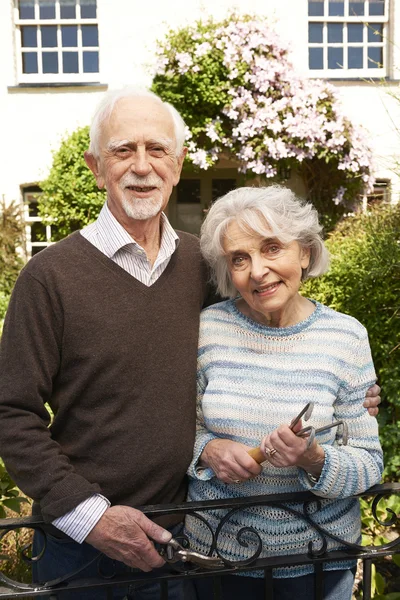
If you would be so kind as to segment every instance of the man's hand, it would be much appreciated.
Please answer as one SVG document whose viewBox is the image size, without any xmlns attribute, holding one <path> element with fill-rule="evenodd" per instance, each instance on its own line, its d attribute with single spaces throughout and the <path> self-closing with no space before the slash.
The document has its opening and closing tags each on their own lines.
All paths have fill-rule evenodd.
<svg viewBox="0 0 400 600">
<path fill-rule="evenodd" d="M 222 439 L 214 439 L 207 443 L 203 451 L 199 462 L 201 466 L 210 467 L 221 481 L 228 484 L 243 482 L 258 475 L 263 468 L 247 453 L 250 448 L 242 444 L 230 440 Z"/>
<path fill-rule="evenodd" d="M 111 558 L 122 562 L 131 567 L 137 568 L 147 572 L 155 568 L 161 567 L 165 562 L 155 549 L 150 538 L 159 543 L 168 543 L 172 536 L 169 532 L 151 521 L 141 512 L 133 508 L 125 506 L 114 506 L 107 509 L 98 522 L 86 538 L 85 541 Z"/>
<path fill-rule="evenodd" d="M 365 400 L 363 406 L 368 409 L 369 414 L 372 416 L 376 416 L 379 412 L 378 406 L 381 402 L 380 394 L 381 388 L 375 383 L 367 392 Z"/>
</svg>

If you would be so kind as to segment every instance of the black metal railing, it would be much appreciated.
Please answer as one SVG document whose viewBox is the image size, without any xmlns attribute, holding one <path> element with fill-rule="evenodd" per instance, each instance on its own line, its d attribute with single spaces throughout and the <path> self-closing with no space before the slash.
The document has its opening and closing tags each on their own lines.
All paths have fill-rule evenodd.
<svg viewBox="0 0 400 600">
<path fill-rule="evenodd" d="M 384 497 L 400 494 L 400 483 L 389 483 L 375 486 L 357 497 L 370 499 L 371 513 L 377 525 L 395 530 L 391 541 L 377 545 L 377 539 L 368 547 L 350 543 L 322 528 L 314 519 L 321 505 L 321 500 L 309 491 L 296 493 L 188 503 L 180 505 L 159 505 L 139 507 L 150 518 L 171 514 L 192 515 L 202 520 L 210 532 L 211 541 L 208 556 L 217 558 L 211 571 L 206 561 L 193 559 L 179 564 L 171 564 L 167 571 L 154 571 L 150 573 L 134 572 L 107 578 L 100 574 L 95 578 L 80 578 L 79 572 L 68 573 L 56 580 L 35 584 L 18 582 L 7 577 L 2 572 L 2 562 L 5 558 L 0 559 L 0 599 L 11 598 L 28 598 L 37 596 L 57 598 L 57 592 L 91 589 L 104 589 L 112 599 L 112 588 L 150 580 L 160 582 L 160 600 L 168 600 L 168 582 L 174 579 L 208 577 L 213 577 L 215 600 L 220 599 L 221 577 L 241 571 L 263 570 L 265 581 L 265 600 L 274 600 L 272 586 L 272 572 L 274 568 L 313 565 L 315 600 L 323 600 L 324 563 L 359 558 L 363 563 L 363 600 L 371 600 L 371 579 L 372 565 L 378 558 L 400 553 L 400 538 L 399 533 L 400 517 L 387 507 L 385 521 L 378 517 L 378 505 Z M 256 548 L 251 556 L 238 562 L 225 559 L 218 547 L 219 535 L 227 521 L 239 510 L 258 506 L 268 506 L 278 508 L 303 520 L 318 536 L 319 544 L 310 543 L 302 554 L 278 556 L 265 556 L 262 540 L 255 530 L 251 531 L 256 537 Z M 41 518 L 31 517 L 0 520 L 0 540 L 13 530 L 24 528 L 43 531 L 44 536 L 52 529 Z M 216 529 L 212 530 L 207 520 L 207 511 L 216 509 L 226 511 Z M 328 542 L 331 538 L 343 549 L 332 551 L 328 550 Z M 21 559 L 31 562 L 24 547 L 21 551 Z M 242 545 L 243 530 L 237 532 L 237 544 Z M 182 547 L 187 546 L 186 541 L 182 540 Z M 190 547 L 186 549 L 190 559 Z"/>
</svg>

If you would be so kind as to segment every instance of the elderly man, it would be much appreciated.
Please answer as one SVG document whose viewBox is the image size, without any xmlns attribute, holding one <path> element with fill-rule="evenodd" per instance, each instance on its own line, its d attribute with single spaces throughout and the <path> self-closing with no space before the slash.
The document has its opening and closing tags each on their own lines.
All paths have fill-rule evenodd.
<svg viewBox="0 0 400 600">
<path fill-rule="evenodd" d="M 100 187 L 107 189 L 107 200 L 96 222 L 36 255 L 24 268 L 16 284 L 5 323 L 0 356 L 0 454 L 19 487 L 33 499 L 45 518 L 73 540 L 49 538 L 44 558 L 38 563 L 38 578 L 48 580 L 81 567 L 96 555 L 98 549 L 110 558 L 101 564 L 101 572 L 124 572 L 129 566 L 147 571 L 164 565 L 152 542 L 166 543 L 179 525 L 179 518 L 169 517 L 157 525 L 133 507 L 138 505 L 183 502 L 186 494 L 185 473 L 191 459 L 195 430 L 195 378 L 199 312 L 207 300 L 207 273 L 194 236 L 173 230 L 163 212 L 174 187 L 178 183 L 184 157 L 184 124 L 177 111 L 149 92 L 128 89 L 107 94 L 93 118 L 90 151 L 84 156 Z M 147 584 L 144 588 L 130 590 L 134 598 L 158 598 L 157 586 Z M 101 591 L 61 594 L 59 598 L 101 599 Z M 190 593 L 177 584 L 170 591 L 170 599 L 190 598 Z M 51 426 L 45 402 L 51 406 L 55 416 Z M 127 589 L 114 590 L 114 598 L 125 597 Z M 97 574 L 96 565 L 79 576 Z M 366 400 L 376 406 L 380 398 Z"/>
</svg>

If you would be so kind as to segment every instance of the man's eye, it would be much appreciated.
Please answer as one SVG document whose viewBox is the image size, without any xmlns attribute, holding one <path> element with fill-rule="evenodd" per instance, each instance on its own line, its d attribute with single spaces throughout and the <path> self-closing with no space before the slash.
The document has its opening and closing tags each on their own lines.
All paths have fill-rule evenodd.
<svg viewBox="0 0 400 600">
<path fill-rule="evenodd" d="M 154 155 L 159 156 L 163 155 L 165 153 L 165 149 L 163 147 L 157 146 L 155 146 L 150 148 L 150 152 Z"/>
<path fill-rule="evenodd" d="M 130 151 L 131 150 L 127 147 L 121 147 L 116 150 L 116 153 L 120 155 L 129 153 Z"/>
</svg>

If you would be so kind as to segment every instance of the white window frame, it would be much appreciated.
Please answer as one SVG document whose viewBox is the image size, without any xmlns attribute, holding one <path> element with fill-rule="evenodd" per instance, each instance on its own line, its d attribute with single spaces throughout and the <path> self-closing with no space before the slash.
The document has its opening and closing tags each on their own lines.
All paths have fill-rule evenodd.
<svg viewBox="0 0 400 600">
<path fill-rule="evenodd" d="M 40 216 L 33 216 L 29 214 L 29 206 L 32 202 L 37 203 L 37 199 L 41 192 L 39 191 L 29 191 L 23 190 L 24 217 L 26 238 L 26 250 L 28 259 L 32 257 L 33 253 L 32 251 L 37 248 L 44 249 L 53 243 L 51 239 L 51 225 L 45 225 L 45 240 L 32 242 L 31 226 L 35 223 L 39 223 L 43 224 Z"/>
<path fill-rule="evenodd" d="M 363 207 L 366 211 L 371 205 L 382 204 L 389 204 L 391 201 L 391 183 L 390 179 L 381 179 L 377 178 L 375 182 L 373 191 L 368 195 L 364 198 Z"/>
<path fill-rule="evenodd" d="M 39 19 L 39 0 L 34 0 L 35 4 L 35 19 L 19 19 L 19 4 L 18 0 L 14 0 L 14 15 L 16 50 L 16 58 L 18 78 L 18 83 L 80 83 L 84 82 L 89 83 L 100 82 L 100 44 L 97 46 L 83 46 L 81 25 L 96 25 L 98 28 L 98 17 L 94 18 L 86 18 L 82 19 L 80 16 L 80 0 L 76 0 L 76 19 L 60 19 L 60 1 L 56 0 L 56 15 L 55 19 Z M 23 66 L 22 55 L 25 49 L 22 46 L 22 36 L 21 27 L 26 26 L 50 26 L 57 26 L 57 46 L 53 48 L 46 48 L 46 51 L 57 52 L 58 56 L 59 73 L 42 73 L 42 55 L 41 38 L 40 34 L 37 41 L 38 45 L 36 48 L 27 48 L 26 52 L 37 52 L 38 56 L 38 73 L 27 74 L 23 72 Z M 78 63 L 79 73 L 62 73 L 62 52 L 78 52 Z M 87 73 L 83 72 L 83 51 L 95 51 L 99 53 L 99 72 Z M 61 25 L 76 25 L 78 30 L 77 33 L 77 47 L 62 47 L 62 38 Z"/>
<path fill-rule="evenodd" d="M 349 2 L 352 0 L 344 0 L 344 10 L 345 16 L 341 17 L 328 16 L 329 0 L 324 0 L 324 16 L 308 16 L 308 24 L 315 23 L 323 24 L 323 43 L 312 43 L 308 41 L 308 50 L 311 48 L 323 48 L 323 63 L 327 67 L 322 69 L 311 69 L 308 63 L 308 72 L 310 77 L 334 79 L 361 78 L 383 78 L 389 75 L 389 47 L 388 40 L 390 36 L 389 31 L 389 8 L 390 0 L 385 0 L 385 14 L 378 16 L 369 16 L 367 8 L 368 0 L 364 0 L 364 16 L 349 16 Z M 368 47 L 380 47 L 383 51 L 383 68 L 347 68 L 348 46 L 352 47 L 357 46 L 363 48 L 363 65 L 368 64 Z M 343 48 L 343 68 L 333 69 L 327 68 L 328 62 L 328 47 L 334 47 Z M 337 43 L 328 42 L 328 24 L 333 23 L 344 23 L 343 42 Z M 363 23 L 363 42 L 356 43 L 347 41 L 347 24 Z M 376 42 L 368 42 L 368 26 L 373 28 L 374 24 L 383 24 L 383 33 L 382 38 L 378 38 Z M 307 52 L 307 61 L 309 61 L 309 52 Z M 307 40 L 309 35 L 307 30 Z"/>
</svg>

